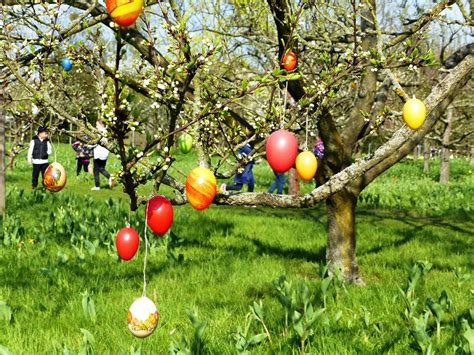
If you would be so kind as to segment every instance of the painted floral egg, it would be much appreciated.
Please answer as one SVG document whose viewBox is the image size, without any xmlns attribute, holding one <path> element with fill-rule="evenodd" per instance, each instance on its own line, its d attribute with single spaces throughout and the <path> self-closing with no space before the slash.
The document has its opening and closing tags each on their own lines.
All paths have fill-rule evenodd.
<svg viewBox="0 0 474 355">
<path fill-rule="evenodd" d="M 216 194 L 216 186 L 217 182 L 215 177 L 211 170 L 203 167 L 199 167 L 192 170 L 187 177 L 186 182 L 186 195 L 188 200 L 193 208 L 197 210 L 203 210 L 207 208 L 212 202 Z"/>
<path fill-rule="evenodd" d="M 44 174 L 43 180 L 43 184 L 48 191 L 54 192 L 58 192 L 64 188 L 67 180 L 66 172 L 64 168 L 60 163 L 54 162 L 48 166 Z"/>
<path fill-rule="evenodd" d="M 130 26 L 135 23 L 141 12 L 144 4 L 144 0 L 105 0 L 107 10 L 114 21 L 116 23 L 121 26 L 125 27 Z"/>
<path fill-rule="evenodd" d="M 152 334 L 156 327 L 158 323 L 159 318 L 159 314 L 156 306 L 152 300 L 146 297 L 142 297 L 135 300 L 130 307 L 128 311 L 128 315 L 127 319 L 128 323 L 128 327 L 133 335 L 140 338 L 144 338 Z"/>
</svg>

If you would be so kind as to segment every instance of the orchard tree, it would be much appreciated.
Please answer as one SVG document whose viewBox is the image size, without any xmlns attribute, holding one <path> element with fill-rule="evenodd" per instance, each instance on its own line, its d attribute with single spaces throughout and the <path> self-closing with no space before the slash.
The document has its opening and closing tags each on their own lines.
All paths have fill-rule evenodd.
<svg viewBox="0 0 474 355">
<path fill-rule="evenodd" d="M 331 268 L 340 267 L 349 282 L 361 283 L 356 256 L 355 211 L 359 195 L 374 179 L 412 151 L 434 127 L 450 103 L 470 79 L 474 65 L 473 45 L 461 40 L 459 49 L 446 59 L 446 70 L 437 72 L 437 82 L 427 94 L 419 95 L 426 105 L 428 117 L 422 127 L 414 131 L 403 125 L 399 113 L 403 103 L 414 91 L 401 85 L 406 73 L 434 63 L 427 39 L 431 23 L 454 20 L 467 28 L 472 24 L 472 10 L 465 1 L 443 0 L 422 11 L 410 11 L 405 23 L 399 18 L 397 30 L 384 23 L 377 1 L 316 1 L 258 0 L 208 1 L 149 1 L 139 20 L 132 27 L 122 28 L 112 22 L 105 8 L 96 1 L 43 1 L 39 4 L 21 1 L 6 0 L 2 8 L 1 65 L 2 74 L 22 85 L 34 103 L 74 125 L 93 142 L 101 142 L 120 158 L 121 168 L 117 175 L 130 199 L 130 209 L 135 210 L 148 199 L 138 194 L 137 187 L 153 180 L 157 192 L 163 183 L 176 189 L 174 204 L 186 203 L 184 186 L 173 166 L 173 147 L 176 135 L 184 131 L 192 132 L 198 144 L 199 164 L 208 165 L 219 178 L 228 178 L 247 161 L 265 154 L 265 142 L 270 133 L 279 128 L 291 130 L 299 136 L 301 150 L 313 143 L 309 133 L 318 134 L 325 143 L 325 156 L 316 176 L 317 186 L 311 193 L 302 196 L 274 195 L 263 193 L 217 194 L 215 204 L 269 206 L 287 208 L 310 208 L 325 199 L 328 217 L 327 261 Z M 377 150 L 365 158 L 353 160 L 362 143 L 377 137 L 382 144 Z M 296 52 L 299 62 L 297 70 L 289 73 L 279 67 L 280 59 L 289 51 Z M 242 160 L 235 152 L 248 142 L 255 147 L 253 155 Z M 70 92 L 79 73 L 91 79 L 76 87 L 91 99 Z M 61 70 L 59 63 L 65 55 L 73 61 L 75 67 L 68 73 Z M 94 118 L 103 118 L 107 126 L 105 137 L 93 127 Z M 463 20 L 442 17 L 450 6 L 459 10 Z M 143 134 L 145 142 L 134 147 L 129 143 L 132 132 Z M 382 2 L 381 10 L 387 10 L 393 3 Z M 393 134 L 386 136 L 387 126 Z"/>
</svg>

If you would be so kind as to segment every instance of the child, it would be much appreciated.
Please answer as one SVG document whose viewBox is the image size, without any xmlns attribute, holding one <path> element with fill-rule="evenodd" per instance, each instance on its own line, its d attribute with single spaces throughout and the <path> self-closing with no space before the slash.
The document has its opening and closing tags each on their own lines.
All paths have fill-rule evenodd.
<svg viewBox="0 0 474 355">
<path fill-rule="evenodd" d="M 37 131 L 37 135 L 31 140 L 27 156 L 28 163 L 33 166 L 32 175 L 32 188 L 35 189 L 38 184 L 38 179 L 41 171 L 42 178 L 44 178 L 44 174 L 49 164 L 48 160 L 48 156 L 52 153 L 52 148 L 50 143 L 48 139 L 48 135 L 47 131 L 44 127 L 40 126 Z"/>
<path fill-rule="evenodd" d="M 77 165 L 76 174 L 78 177 L 83 167 L 85 173 L 88 173 L 88 169 L 90 161 L 90 152 L 91 154 L 90 148 L 79 141 L 77 141 L 72 144 L 72 148 L 76 151 L 76 155 Z"/>
<path fill-rule="evenodd" d="M 248 184 L 248 192 L 253 192 L 255 183 L 252 169 L 254 164 L 258 164 L 259 161 L 252 160 L 245 166 L 243 172 L 237 173 L 234 179 L 234 184 L 230 185 L 222 184 L 220 188 L 221 192 L 225 192 L 228 190 L 234 190 L 238 191 L 241 190 L 244 184 Z M 250 154 L 253 148 L 248 144 L 243 147 L 239 149 L 239 155 L 246 156 Z"/>
<path fill-rule="evenodd" d="M 318 160 L 322 160 L 324 157 L 324 153 L 325 149 L 324 144 L 321 138 L 319 136 L 318 139 L 313 148 L 313 153 L 317 158 Z"/>
<path fill-rule="evenodd" d="M 275 180 L 274 181 L 267 192 L 272 193 L 277 189 L 277 193 L 281 195 L 282 193 L 283 195 L 283 190 L 285 183 L 286 177 L 285 173 L 280 173 L 274 172 L 275 176 Z"/>
<path fill-rule="evenodd" d="M 90 190 L 95 191 L 100 190 L 100 178 L 99 173 L 102 173 L 108 180 L 109 185 L 112 189 L 113 185 L 113 180 L 109 172 L 105 169 L 109 151 L 104 147 L 98 144 L 94 148 L 93 152 L 94 162 L 94 169 L 93 167 L 95 186 Z M 104 122 L 101 120 L 96 120 L 96 127 L 102 135 L 106 130 Z M 104 137 L 102 141 L 107 141 Z"/>
</svg>

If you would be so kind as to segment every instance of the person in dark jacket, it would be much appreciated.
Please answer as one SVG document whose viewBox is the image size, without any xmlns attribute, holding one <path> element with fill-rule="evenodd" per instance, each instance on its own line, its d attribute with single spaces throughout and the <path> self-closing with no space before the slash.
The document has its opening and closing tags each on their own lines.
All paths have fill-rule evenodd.
<svg viewBox="0 0 474 355">
<path fill-rule="evenodd" d="M 38 184 L 38 179 L 41 171 L 42 178 L 44 178 L 44 174 L 49 164 L 48 157 L 52 152 L 52 147 L 48 139 L 48 133 L 45 128 L 40 126 L 37 131 L 37 135 L 31 140 L 27 156 L 28 163 L 33 166 L 32 175 L 32 188 L 35 189 Z"/>
<path fill-rule="evenodd" d="M 77 163 L 76 174 L 78 177 L 80 173 L 82 169 L 83 169 L 85 173 L 88 173 L 88 170 L 90 161 L 91 149 L 86 145 L 79 141 L 77 141 L 72 144 L 72 148 L 76 151 L 76 157 Z"/>
<path fill-rule="evenodd" d="M 254 165 L 259 163 L 260 161 L 252 160 L 245 166 L 242 172 L 237 173 L 234 179 L 234 184 L 230 185 L 222 184 L 220 188 L 222 192 L 229 190 L 233 190 L 237 191 L 241 190 L 244 184 L 248 184 L 248 192 L 253 192 L 254 188 L 255 182 L 252 169 Z M 253 150 L 252 146 L 248 144 L 243 147 L 239 149 L 239 154 L 244 157 L 249 155 Z"/>
</svg>

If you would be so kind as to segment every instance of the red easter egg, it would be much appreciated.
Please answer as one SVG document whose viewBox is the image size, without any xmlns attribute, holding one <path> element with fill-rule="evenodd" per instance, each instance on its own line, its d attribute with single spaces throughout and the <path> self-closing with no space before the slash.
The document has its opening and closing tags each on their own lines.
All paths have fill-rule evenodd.
<svg viewBox="0 0 474 355">
<path fill-rule="evenodd" d="M 116 23 L 121 26 L 126 27 L 131 25 L 135 23 L 141 12 L 144 4 L 144 0 L 105 0 L 107 10 L 114 21 Z"/>
<path fill-rule="evenodd" d="M 127 261 L 133 258 L 136 253 L 138 249 L 139 243 L 139 236 L 137 232 L 133 228 L 129 227 L 125 227 L 120 230 L 117 235 L 115 240 L 116 244 L 117 251 L 120 258 Z"/>
<path fill-rule="evenodd" d="M 281 128 L 280 130 L 273 132 L 268 139 L 266 145 L 266 154 L 268 163 L 275 172 L 282 173 L 286 172 L 292 168 L 295 162 L 298 152 L 298 139 L 291 133 Z"/>
<path fill-rule="evenodd" d="M 208 169 L 203 167 L 199 167 L 192 170 L 187 177 L 186 182 L 186 195 L 188 200 L 193 208 L 197 210 L 203 210 L 207 208 L 212 202 L 216 194 L 216 186 L 217 182 L 215 177 L 213 173 Z"/>
<path fill-rule="evenodd" d="M 287 52 L 283 57 L 281 61 L 281 66 L 287 71 L 291 71 L 295 69 L 297 65 L 297 57 L 295 53 L 293 52 Z"/>
<path fill-rule="evenodd" d="M 149 200 L 146 208 L 147 218 L 147 223 L 151 230 L 156 234 L 161 236 L 165 234 L 168 230 L 172 224 L 173 220 L 173 208 L 171 202 L 164 196 L 159 195 L 153 197 Z"/>
</svg>

